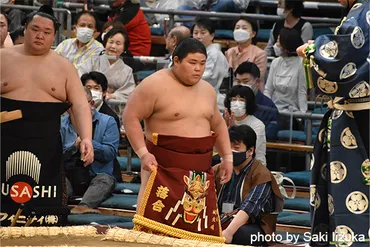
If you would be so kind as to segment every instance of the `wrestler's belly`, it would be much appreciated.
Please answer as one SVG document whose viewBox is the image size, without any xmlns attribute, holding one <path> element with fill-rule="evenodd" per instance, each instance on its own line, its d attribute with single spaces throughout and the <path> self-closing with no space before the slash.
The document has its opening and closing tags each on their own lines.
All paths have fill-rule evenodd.
<svg viewBox="0 0 370 247">
<path fill-rule="evenodd" d="M 65 102 L 66 100 L 66 93 L 64 89 L 62 90 L 63 89 L 58 90 L 54 88 L 54 91 L 50 90 L 50 92 L 47 90 L 40 88 L 26 89 L 28 88 L 17 88 L 13 90 L 2 90 L 1 92 L 1 96 L 9 99 L 26 101 L 43 102 Z"/>
<path fill-rule="evenodd" d="M 201 119 L 197 120 L 191 119 L 186 119 L 178 121 L 145 121 L 145 134 L 148 140 L 152 141 L 152 133 L 156 133 L 164 135 L 171 135 L 185 137 L 201 137 L 210 136 L 211 132 L 210 122 L 206 119 Z"/>
</svg>

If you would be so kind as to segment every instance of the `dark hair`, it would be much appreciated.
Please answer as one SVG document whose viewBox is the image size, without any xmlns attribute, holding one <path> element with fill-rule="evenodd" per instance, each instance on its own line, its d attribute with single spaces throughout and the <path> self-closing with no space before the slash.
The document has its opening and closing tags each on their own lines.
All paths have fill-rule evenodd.
<svg viewBox="0 0 370 247">
<path fill-rule="evenodd" d="M 44 18 L 46 18 L 52 21 L 54 26 L 54 34 L 56 33 L 60 26 L 61 25 L 58 20 L 54 15 L 54 11 L 53 10 L 50 6 L 46 5 L 44 5 L 40 7 L 39 10 L 33 12 L 27 15 L 23 23 L 21 24 L 24 25 L 26 29 L 28 25 L 31 22 L 35 16 L 40 16 Z"/>
<path fill-rule="evenodd" d="M 95 22 L 95 29 L 97 26 L 97 18 L 95 13 L 90 11 L 84 10 L 79 12 L 78 12 L 76 16 L 76 24 L 77 24 L 82 15 L 88 15 L 92 17 L 93 17 L 93 18 Z"/>
<path fill-rule="evenodd" d="M 240 85 L 237 85 L 232 87 L 224 101 L 224 105 L 228 110 L 230 113 L 231 99 L 233 97 L 240 96 L 240 97 L 245 99 L 246 101 L 246 112 L 248 115 L 252 115 L 256 112 L 256 107 L 255 96 L 252 89 L 248 87 Z"/>
<path fill-rule="evenodd" d="M 86 85 L 87 81 L 91 80 L 95 82 L 102 87 L 102 91 L 104 92 L 106 91 L 108 86 L 108 82 L 106 76 L 102 73 L 95 71 L 91 71 L 93 72 L 86 73 L 81 76 L 81 81 L 84 87 Z"/>
<path fill-rule="evenodd" d="M 124 50 L 123 52 L 127 51 L 128 47 L 129 47 L 130 43 L 126 30 L 124 27 L 120 27 L 122 28 L 112 28 L 109 32 L 108 31 L 104 37 L 103 44 L 104 48 L 106 46 L 108 39 L 112 37 L 117 34 L 121 34 L 124 38 Z"/>
<path fill-rule="evenodd" d="M 247 22 L 251 25 L 252 29 L 252 31 L 254 31 L 256 33 L 254 38 L 252 40 L 252 44 L 254 44 L 254 46 L 257 42 L 257 36 L 259 29 L 256 21 L 250 18 L 246 17 L 242 17 L 240 18 L 235 21 L 234 20 L 233 26 L 233 30 L 235 29 L 237 22 L 240 22 L 238 21 L 243 20 Z"/>
<path fill-rule="evenodd" d="M 9 26 L 11 22 L 11 21 L 7 14 L 1 11 L 0 14 L 1 15 L 3 15 L 7 21 L 8 29 L 9 27 Z"/>
<path fill-rule="evenodd" d="M 199 53 L 204 54 L 207 58 L 207 52 L 205 47 L 203 43 L 198 40 L 194 38 L 186 38 L 180 43 L 176 47 L 174 51 L 172 56 L 173 58 L 176 56 L 177 56 L 180 62 L 190 53 Z"/>
<path fill-rule="evenodd" d="M 255 132 L 250 126 L 246 125 L 241 125 L 237 126 L 235 125 L 231 127 L 230 127 L 228 131 L 229 132 L 230 142 L 233 143 L 239 143 L 241 142 L 246 145 L 247 149 L 247 150 L 253 147 L 256 148 L 256 144 L 257 136 Z M 253 157 L 255 157 L 255 152 L 254 150 Z"/>
<path fill-rule="evenodd" d="M 214 34 L 215 32 L 215 28 L 212 21 L 209 18 L 197 17 L 194 22 L 193 26 L 191 28 L 191 34 L 192 36 L 195 26 L 206 29 L 210 34 Z"/>
<path fill-rule="evenodd" d="M 285 9 L 288 10 L 292 9 L 292 15 L 297 18 L 300 18 L 302 16 L 303 8 L 304 10 L 303 0 L 285 0 Z"/>
<path fill-rule="evenodd" d="M 298 30 L 294 29 L 282 28 L 280 31 L 280 36 L 279 40 L 280 44 L 283 49 L 283 53 L 285 52 L 287 56 L 297 56 L 296 50 L 299 46 L 303 45 L 303 43 L 302 39 Z"/>
<path fill-rule="evenodd" d="M 240 75 L 248 73 L 252 75 L 255 79 L 258 78 L 260 78 L 260 71 L 258 67 L 255 63 L 252 63 L 247 61 L 242 63 L 237 67 L 237 68 L 234 74 L 235 76 L 238 74 Z"/>
<path fill-rule="evenodd" d="M 24 28 L 23 26 L 19 26 L 9 34 L 13 42 L 14 44 L 16 40 L 20 37 L 24 37 Z"/>
</svg>

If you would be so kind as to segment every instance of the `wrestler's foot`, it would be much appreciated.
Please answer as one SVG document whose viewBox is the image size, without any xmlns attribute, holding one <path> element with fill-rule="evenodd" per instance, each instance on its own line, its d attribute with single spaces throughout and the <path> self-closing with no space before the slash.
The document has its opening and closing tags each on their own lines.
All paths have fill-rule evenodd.
<svg viewBox="0 0 370 247">
<path fill-rule="evenodd" d="M 71 211 L 71 214 L 100 214 L 100 211 L 96 209 L 89 208 L 89 207 L 84 205 L 80 206 L 79 205 L 75 206 Z"/>
</svg>

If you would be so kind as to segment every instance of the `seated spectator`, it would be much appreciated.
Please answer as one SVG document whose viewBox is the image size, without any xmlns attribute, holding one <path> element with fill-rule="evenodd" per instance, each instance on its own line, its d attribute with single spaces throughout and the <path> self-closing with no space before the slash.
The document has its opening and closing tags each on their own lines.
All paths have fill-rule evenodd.
<svg viewBox="0 0 370 247">
<path fill-rule="evenodd" d="M 271 236 L 271 234 L 275 233 L 277 217 L 277 213 L 281 212 L 283 208 L 283 199 L 278 186 L 274 177 L 268 169 L 255 158 L 256 140 L 256 134 L 251 127 L 244 125 L 230 127 L 229 132 L 230 140 L 233 153 L 233 170 L 232 179 L 227 183 L 221 186 L 220 182 L 223 175 L 219 165 L 214 166 L 216 186 L 218 194 L 218 207 L 220 212 L 223 231 L 223 235 L 226 239 L 226 243 L 242 245 L 266 245 L 266 242 L 259 240 L 252 242 L 251 236 L 263 235 L 267 234 Z"/>
<path fill-rule="evenodd" d="M 173 62 L 172 59 L 172 54 L 175 49 L 180 42 L 189 37 L 190 37 L 190 31 L 187 27 L 183 26 L 178 26 L 171 29 L 166 38 L 166 48 L 169 53 L 169 62 L 168 67 L 171 67 Z"/>
<path fill-rule="evenodd" d="M 260 78 L 260 72 L 258 67 L 253 63 L 248 62 L 244 62 L 239 65 L 235 72 L 235 76 L 236 80 L 233 85 L 240 85 L 250 87 L 253 91 L 255 95 L 255 101 L 257 106 L 256 111 L 253 115 L 264 123 L 266 132 L 266 140 L 276 140 L 279 127 L 279 113 L 277 108 L 271 99 L 264 95 L 259 89 L 259 84 L 263 83 Z"/>
<path fill-rule="evenodd" d="M 104 74 L 101 73 L 96 71 L 92 71 L 81 76 L 81 81 L 84 87 L 88 88 L 91 92 L 95 107 L 98 112 L 108 115 L 114 118 L 117 124 L 118 129 L 120 129 L 121 123 L 120 125 L 120 120 L 116 113 L 106 104 L 105 99 L 107 93 L 108 83 L 107 79 Z"/>
<path fill-rule="evenodd" d="M 278 47 L 281 47 L 281 56 L 273 60 L 271 64 L 264 94 L 274 102 L 280 112 L 299 112 L 303 113 L 307 111 L 307 95 L 306 80 L 302 63 L 302 58 L 297 56 L 296 49 L 303 43 L 298 30 L 293 29 L 282 28 L 280 32 Z"/>
<path fill-rule="evenodd" d="M 18 28 L 13 31 L 9 34 L 11 38 L 14 45 L 23 44 L 24 42 L 24 28 L 23 26 L 19 26 Z"/>
<path fill-rule="evenodd" d="M 219 98 L 219 89 L 222 83 L 224 78 L 228 75 L 228 63 L 225 56 L 221 51 L 219 44 L 214 44 L 213 42 L 215 31 L 215 29 L 210 19 L 202 18 L 197 18 L 194 24 L 191 29 L 191 32 L 194 38 L 202 42 L 205 46 L 207 50 L 207 54 L 206 67 L 202 77 L 202 79 L 210 83 L 214 88 L 217 94 L 217 98 Z"/>
<path fill-rule="evenodd" d="M 6 39 L 8 35 L 8 25 L 10 21 L 9 21 L 8 17 L 5 13 L 1 12 L 0 15 L 0 48 L 4 48 L 4 44 Z"/>
<path fill-rule="evenodd" d="M 131 45 L 128 50 L 135 56 L 149 56 L 151 48 L 151 34 L 149 26 L 146 20 L 143 12 L 140 7 L 139 1 L 127 0 L 113 0 L 110 4 L 112 11 L 109 16 L 107 20 L 112 20 L 120 22 L 125 26 Z"/>
<path fill-rule="evenodd" d="M 13 8 L 2 8 L 2 12 L 4 12 L 8 17 L 10 21 L 9 26 L 9 32 L 15 31 L 15 30 L 21 26 L 22 26 L 22 21 L 23 21 L 25 17 L 25 13 L 22 10 Z M 15 4 L 15 0 L 2 0 L 1 3 L 4 4 L 8 4 L 13 5 Z"/>
<path fill-rule="evenodd" d="M 111 195 L 115 185 L 115 180 L 113 174 L 113 161 L 117 154 L 119 141 L 119 134 L 114 118 L 96 111 L 90 90 L 85 87 L 86 96 L 89 104 L 90 102 L 93 121 L 93 135 L 94 161 L 91 165 L 84 167 L 83 163 L 80 159 L 79 146 L 81 141 L 72 124 L 74 120 L 68 115 L 62 118 L 61 128 L 62 144 L 63 142 L 64 164 L 66 175 L 67 193 L 70 198 L 72 195 L 83 196 L 81 202 L 71 210 L 71 214 L 96 213 L 100 213 L 96 208 Z"/>
<path fill-rule="evenodd" d="M 255 96 L 251 88 L 239 85 L 232 87 L 225 99 L 225 113 L 224 115 L 225 121 L 228 127 L 243 125 L 248 125 L 255 131 L 257 135 L 257 139 L 255 151 L 256 153 L 256 157 L 262 164 L 266 165 L 266 143 L 265 126 L 262 121 L 255 117 L 254 114 L 256 110 Z"/>
<path fill-rule="evenodd" d="M 280 31 L 283 27 L 291 29 L 294 29 L 298 31 L 304 43 L 306 43 L 313 38 L 313 29 L 312 25 L 308 22 L 301 18 L 304 7 L 303 4 L 303 0 L 278 0 L 277 15 L 283 19 L 278 21 L 273 25 L 268 43 L 265 49 L 267 56 L 273 56 L 277 57 L 280 56 L 280 50 L 277 46 L 277 42 Z"/>
<path fill-rule="evenodd" d="M 86 11 L 82 11 L 77 14 L 77 23 L 74 29 L 76 32 L 76 38 L 67 39 L 60 43 L 55 50 L 57 53 L 66 58 L 78 69 L 90 58 L 96 58 L 104 49 L 101 43 L 97 41 L 93 38 L 93 35 L 96 30 L 96 18 L 93 12 Z"/>
<path fill-rule="evenodd" d="M 186 0 L 186 5 L 183 5 L 178 8 L 178 10 L 199 10 L 213 12 L 227 12 L 240 13 L 245 11 L 248 7 L 250 0 L 213 0 L 209 1 L 199 0 Z"/>
<path fill-rule="evenodd" d="M 120 59 L 121 54 L 129 47 L 129 41 L 126 33 L 123 28 L 112 29 L 104 36 L 104 40 L 103 42 L 107 52 L 101 54 L 96 58 L 89 58 L 83 65 L 79 67 L 78 71 L 80 75 L 94 71 L 102 72 L 106 77 L 108 81 L 108 88 L 105 96 L 105 100 L 115 99 L 120 101 L 125 104 L 129 96 L 135 87 L 135 84 L 133 76 L 132 69 L 124 63 L 122 59 Z"/>
<path fill-rule="evenodd" d="M 258 47 L 254 45 L 255 43 L 254 39 L 257 35 L 258 31 L 258 27 L 255 21 L 251 20 L 247 18 L 241 18 L 235 22 L 234 29 L 234 39 L 238 44 L 238 45 L 227 50 L 226 55 L 230 67 L 235 71 L 240 64 L 246 61 L 248 61 L 256 64 L 260 71 L 262 81 L 264 81 L 266 71 L 267 67 L 267 57 L 264 51 Z M 260 89 L 263 93 L 264 89 L 264 83 L 260 83 Z"/>
</svg>

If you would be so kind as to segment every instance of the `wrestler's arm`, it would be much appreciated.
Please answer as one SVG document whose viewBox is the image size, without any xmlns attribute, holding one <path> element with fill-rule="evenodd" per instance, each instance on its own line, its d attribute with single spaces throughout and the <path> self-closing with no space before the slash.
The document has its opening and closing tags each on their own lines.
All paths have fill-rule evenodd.
<svg viewBox="0 0 370 247">
<path fill-rule="evenodd" d="M 94 155 L 92 144 L 92 118 L 90 108 L 85 95 L 82 84 L 79 78 L 76 70 L 73 65 L 63 58 L 60 58 L 63 62 L 66 69 L 67 77 L 66 87 L 67 99 L 71 104 L 72 102 L 71 112 L 75 120 L 76 125 L 75 128 L 81 139 L 81 143 L 80 147 L 82 156 L 82 159 L 85 163 L 85 165 L 92 164 Z"/>
</svg>

